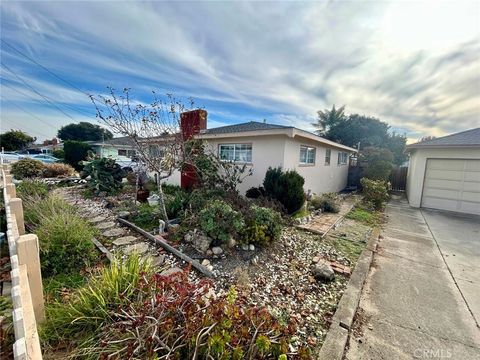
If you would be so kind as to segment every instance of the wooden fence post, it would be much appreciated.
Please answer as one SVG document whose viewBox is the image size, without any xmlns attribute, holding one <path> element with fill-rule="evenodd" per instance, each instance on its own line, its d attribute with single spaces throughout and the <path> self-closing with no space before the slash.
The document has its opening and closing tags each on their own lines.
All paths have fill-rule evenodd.
<svg viewBox="0 0 480 360">
<path fill-rule="evenodd" d="M 13 182 L 13 177 L 14 176 L 5 174 L 5 180 L 6 184 L 9 184 Z"/>
<path fill-rule="evenodd" d="M 7 184 L 6 185 L 6 189 L 7 193 L 10 198 L 16 198 L 16 188 L 15 184 L 11 183 Z"/>
<path fill-rule="evenodd" d="M 33 307 L 37 323 L 41 323 L 45 319 L 44 306 L 43 290 L 39 252 L 39 248 L 38 237 L 34 234 L 21 235 L 17 241 L 17 253 L 19 266 L 26 265 L 28 277 L 28 284 L 29 284 Z"/>
<path fill-rule="evenodd" d="M 26 265 L 19 265 L 20 287 L 20 295 L 22 304 L 22 308 L 24 324 L 26 351 L 29 359 L 42 359 L 40 344 L 37 329 L 35 318 L 35 314 L 33 309 L 30 292 L 28 286 L 28 278 Z"/>
<path fill-rule="evenodd" d="M 16 221 L 19 233 L 19 235 L 24 235 L 25 233 L 24 217 L 23 210 L 22 200 L 19 198 L 11 198 L 9 202 L 9 205 L 11 209 L 12 214 L 16 215 L 15 216 Z"/>
</svg>

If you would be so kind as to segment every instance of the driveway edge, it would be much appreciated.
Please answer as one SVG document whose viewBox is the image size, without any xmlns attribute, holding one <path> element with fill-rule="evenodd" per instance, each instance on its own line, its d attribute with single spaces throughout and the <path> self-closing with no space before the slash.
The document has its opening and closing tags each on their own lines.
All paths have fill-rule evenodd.
<svg viewBox="0 0 480 360">
<path fill-rule="evenodd" d="M 317 357 L 318 360 L 342 360 L 350 329 L 360 301 L 361 292 L 370 268 L 373 259 L 373 255 L 376 250 L 380 232 L 380 228 L 374 228 L 368 240 L 367 245 L 361 254 L 347 285 L 346 289 L 341 298 L 338 305 L 331 324 L 324 342 Z"/>
</svg>

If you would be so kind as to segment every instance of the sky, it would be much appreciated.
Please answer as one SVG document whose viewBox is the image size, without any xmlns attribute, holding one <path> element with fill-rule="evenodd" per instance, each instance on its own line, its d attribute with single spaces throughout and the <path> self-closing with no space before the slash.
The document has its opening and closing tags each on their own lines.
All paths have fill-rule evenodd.
<svg viewBox="0 0 480 360">
<path fill-rule="evenodd" d="M 233 2 L 221 1 L 202 2 L 36 1 L 4 1 L 0 3 L 1 17 L 1 115 L 0 130 L 21 129 L 41 140 L 54 137 L 59 127 L 73 122 L 88 121 L 97 123 L 95 109 L 86 94 L 105 94 L 109 86 L 119 89 L 128 87 L 135 100 L 147 103 L 152 100 L 152 89 L 160 94 L 171 93 L 181 99 L 194 98 L 195 105 L 208 110 L 208 127 L 251 121 L 264 121 L 311 130 L 318 110 L 346 105 L 346 114 L 356 113 L 375 117 L 390 124 L 392 131 L 406 135 L 410 143 L 424 136 L 440 136 L 480 126 L 480 1 L 407 1 Z"/>
</svg>

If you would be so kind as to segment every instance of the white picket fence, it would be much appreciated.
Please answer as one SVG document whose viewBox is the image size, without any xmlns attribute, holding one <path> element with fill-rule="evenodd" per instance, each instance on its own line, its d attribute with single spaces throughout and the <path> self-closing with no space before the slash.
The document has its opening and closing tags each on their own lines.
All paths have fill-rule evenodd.
<svg viewBox="0 0 480 360">
<path fill-rule="evenodd" d="M 7 235 L 11 267 L 11 280 L 12 284 L 11 293 L 13 305 L 13 324 L 15 336 L 15 342 L 13 346 L 14 359 L 42 360 L 42 356 L 37 328 L 37 324 L 45 320 L 43 289 L 40 265 L 38 237 L 33 234 L 25 234 L 22 199 L 16 197 L 16 188 L 9 170 L 9 165 L 5 165 L 2 160 L 1 169 L 1 181 L 7 221 Z"/>
</svg>

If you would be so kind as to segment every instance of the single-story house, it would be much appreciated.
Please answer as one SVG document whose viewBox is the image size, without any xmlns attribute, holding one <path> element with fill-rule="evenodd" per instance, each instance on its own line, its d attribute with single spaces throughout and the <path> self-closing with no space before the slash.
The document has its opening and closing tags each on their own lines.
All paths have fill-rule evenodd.
<svg viewBox="0 0 480 360">
<path fill-rule="evenodd" d="M 110 158 L 121 161 L 130 161 L 135 155 L 135 151 L 132 142 L 129 137 L 119 137 L 99 142 L 89 142 L 94 152 L 97 156 Z"/>
<path fill-rule="evenodd" d="M 406 192 L 410 206 L 438 209 L 464 213 L 480 215 L 480 127 L 446 136 L 409 145 L 406 150 L 410 156 Z"/>
<path fill-rule="evenodd" d="M 245 193 L 248 188 L 262 186 L 266 171 L 270 167 L 281 167 L 285 170 L 295 170 L 305 178 L 304 190 L 319 194 L 327 192 L 337 192 L 343 190 L 347 185 L 349 158 L 351 154 L 356 153 L 356 149 L 328 140 L 307 131 L 288 126 L 253 121 L 239 124 L 207 129 L 207 114 L 205 110 L 195 110 L 188 113 L 188 121 L 182 122 L 182 133 L 186 129 L 194 138 L 205 140 L 208 150 L 213 151 L 222 160 L 232 162 L 239 165 L 246 164 L 253 174 L 245 178 L 238 188 L 241 193 Z M 175 173 L 166 181 L 175 184 L 182 183 L 180 173 Z"/>
</svg>

